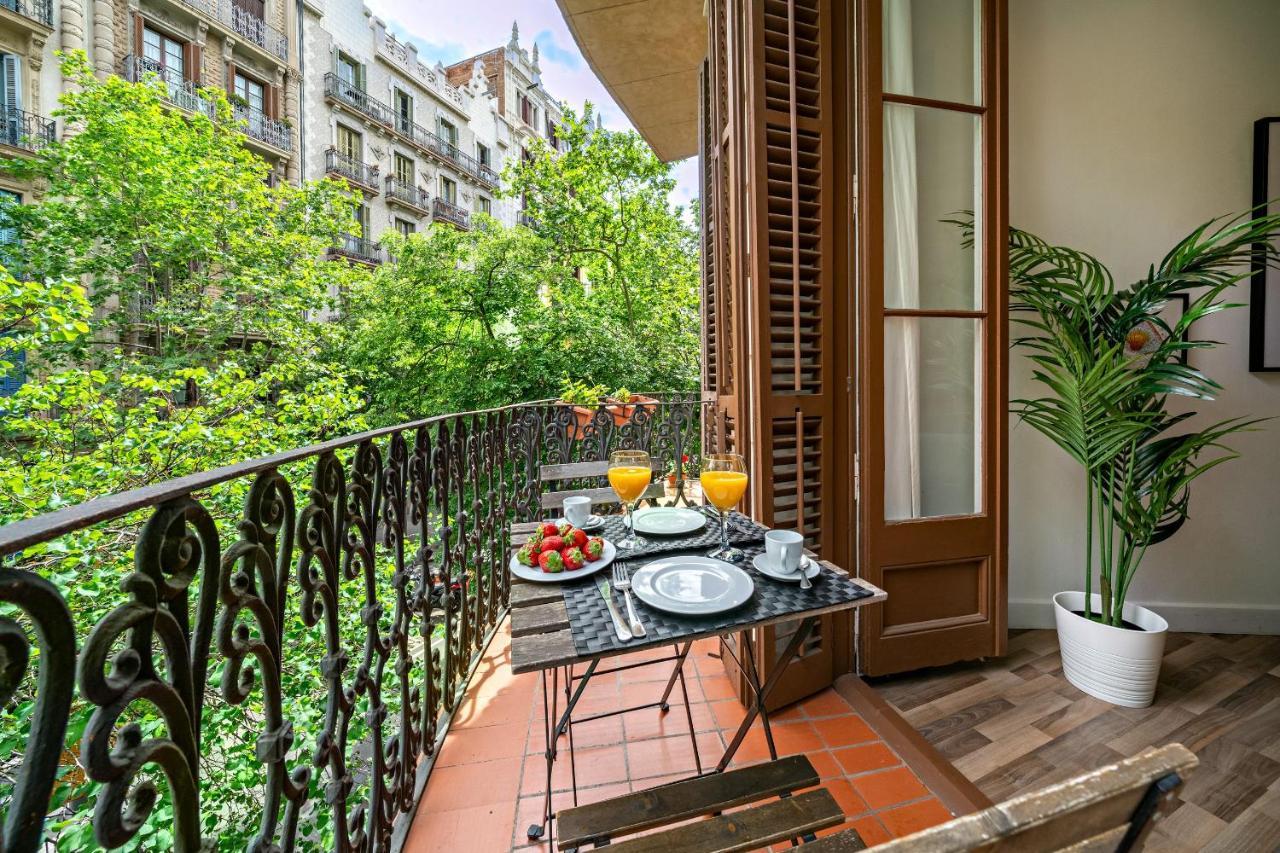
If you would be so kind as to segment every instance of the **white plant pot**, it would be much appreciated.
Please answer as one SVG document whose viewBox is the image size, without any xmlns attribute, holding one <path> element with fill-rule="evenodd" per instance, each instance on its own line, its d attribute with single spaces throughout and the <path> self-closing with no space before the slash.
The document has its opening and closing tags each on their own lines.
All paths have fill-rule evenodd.
<svg viewBox="0 0 1280 853">
<path fill-rule="evenodd" d="M 1122 616 L 1124 620 L 1143 629 L 1134 630 L 1101 624 L 1077 614 L 1084 611 L 1085 593 L 1068 591 L 1057 594 L 1052 598 L 1064 674 L 1069 682 L 1084 692 L 1108 702 L 1128 707 L 1147 707 L 1153 701 L 1169 623 L 1153 611 L 1131 603 L 1125 603 Z M 1101 595 L 1091 595 L 1093 614 L 1101 611 Z"/>
</svg>

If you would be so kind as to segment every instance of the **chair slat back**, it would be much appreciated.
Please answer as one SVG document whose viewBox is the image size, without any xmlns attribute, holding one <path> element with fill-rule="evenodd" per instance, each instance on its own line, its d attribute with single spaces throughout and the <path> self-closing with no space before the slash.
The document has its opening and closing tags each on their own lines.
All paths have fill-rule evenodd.
<svg viewBox="0 0 1280 853">
<path fill-rule="evenodd" d="M 538 475 L 542 484 L 568 480 L 578 480 L 607 477 L 609 462 L 603 460 L 541 465 Z M 547 510 L 560 510 L 565 498 L 573 496 L 587 496 L 592 500 L 592 507 L 618 503 L 617 496 L 611 488 L 605 487 L 544 491 L 540 498 L 540 506 Z M 665 497 L 665 490 L 661 483 L 652 483 L 639 498 L 641 503 Z"/>
<path fill-rule="evenodd" d="M 1019 796 L 980 811 L 876 847 L 885 853 L 946 853 L 966 851 L 1057 851 L 1128 850 L 1139 844 L 1149 829 L 1155 812 L 1166 805 L 1198 762 L 1193 752 L 1177 743 L 1147 750 L 1141 754 L 1041 790 Z"/>
</svg>

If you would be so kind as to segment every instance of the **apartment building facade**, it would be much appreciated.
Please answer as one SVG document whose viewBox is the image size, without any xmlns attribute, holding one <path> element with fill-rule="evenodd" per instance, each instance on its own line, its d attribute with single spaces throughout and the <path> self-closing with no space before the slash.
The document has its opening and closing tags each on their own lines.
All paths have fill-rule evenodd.
<svg viewBox="0 0 1280 853">
<path fill-rule="evenodd" d="M 474 59 L 448 69 L 423 63 L 413 42 L 399 38 L 362 5 L 336 0 L 306 0 L 302 34 L 304 52 L 305 178 L 330 176 L 346 180 L 364 198 L 358 213 L 362 234 L 347 236 L 332 254 L 360 262 L 378 263 L 386 259 L 378 241 L 385 232 L 414 233 L 434 221 L 466 229 L 474 226 L 477 216 L 489 215 L 509 226 L 517 221 L 518 206 L 499 196 L 500 175 L 508 159 L 519 154 L 518 134 L 513 129 L 483 62 Z"/>
</svg>

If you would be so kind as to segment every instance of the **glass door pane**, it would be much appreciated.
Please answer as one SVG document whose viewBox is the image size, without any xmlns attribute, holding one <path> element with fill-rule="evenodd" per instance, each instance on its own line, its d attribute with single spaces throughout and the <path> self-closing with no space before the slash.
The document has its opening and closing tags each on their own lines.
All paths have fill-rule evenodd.
<svg viewBox="0 0 1280 853">
<path fill-rule="evenodd" d="M 884 93 L 969 104 L 981 104 L 981 16 L 979 0 L 885 0 L 883 7 L 883 83 Z"/>
</svg>

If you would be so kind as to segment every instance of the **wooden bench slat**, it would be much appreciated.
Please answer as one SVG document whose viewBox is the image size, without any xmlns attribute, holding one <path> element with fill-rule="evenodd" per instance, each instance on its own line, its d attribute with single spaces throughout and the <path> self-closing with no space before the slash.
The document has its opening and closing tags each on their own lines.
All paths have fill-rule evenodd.
<svg viewBox="0 0 1280 853">
<path fill-rule="evenodd" d="M 558 631 L 521 637 L 520 642 L 511 644 L 511 668 L 516 673 L 534 671 L 577 662 L 577 654 L 570 630 L 566 628 Z"/>
<path fill-rule="evenodd" d="M 563 599 L 514 609 L 511 613 L 511 637 L 521 637 L 552 632 L 570 628 L 567 612 Z"/>
<path fill-rule="evenodd" d="M 559 819 L 558 833 L 562 847 L 580 847 L 591 842 L 668 824 L 746 804 L 818 784 L 820 777 L 806 756 L 793 755 L 775 761 L 674 783 L 563 811 Z"/>
<path fill-rule="evenodd" d="M 827 789 L 817 789 L 783 799 L 779 799 L 752 808 L 678 826 L 667 831 L 625 840 L 611 845 L 608 849 L 617 853 L 733 853 L 757 850 L 773 843 L 783 841 L 842 823 L 846 816 Z"/>
<path fill-rule="evenodd" d="M 540 481 L 547 481 L 584 478 L 598 476 L 606 476 L 609 465 L 608 459 L 567 463 L 551 464 L 542 465 L 539 470 Z"/>
<path fill-rule="evenodd" d="M 563 602 L 563 594 L 560 584 L 545 584 L 526 581 L 522 579 L 513 577 L 510 592 L 510 604 L 513 612 L 519 609 L 554 602 Z"/>
</svg>

